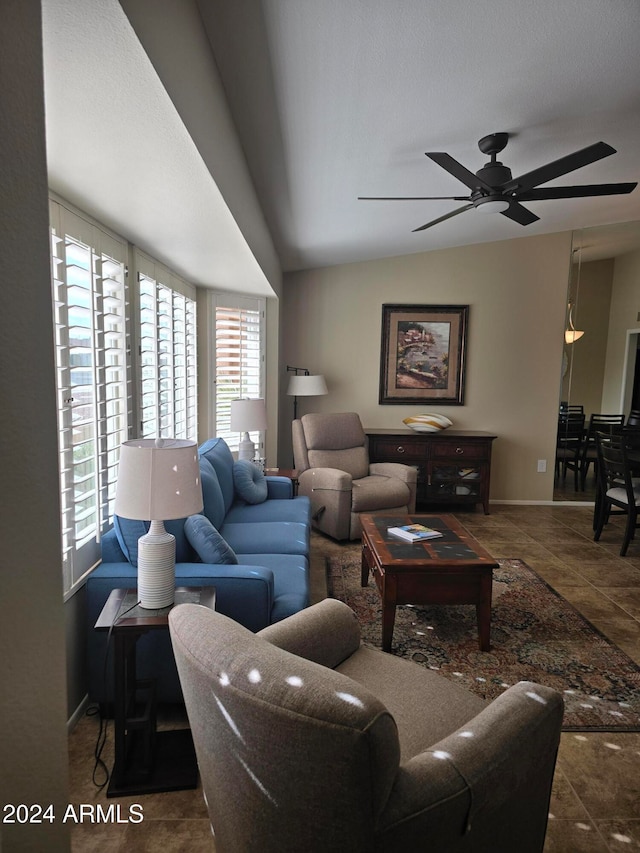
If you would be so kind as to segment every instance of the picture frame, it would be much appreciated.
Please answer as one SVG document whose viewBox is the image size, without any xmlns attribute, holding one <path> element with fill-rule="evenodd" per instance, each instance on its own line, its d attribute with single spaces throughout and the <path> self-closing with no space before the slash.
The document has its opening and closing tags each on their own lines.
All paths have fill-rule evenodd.
<svg viewBox="0 0 640 853">
<path fill-rule="evenodd" d="M 466 349 L 469 305 L 419 305 L 383 304 L 379 404 L 404 404 L 463 405 Z"/>
</svg>

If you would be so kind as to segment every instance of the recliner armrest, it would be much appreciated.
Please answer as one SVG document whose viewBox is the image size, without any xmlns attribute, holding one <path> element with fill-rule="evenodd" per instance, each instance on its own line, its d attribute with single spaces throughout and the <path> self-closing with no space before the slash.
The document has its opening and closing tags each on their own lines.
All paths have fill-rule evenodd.
<svg viewBox="0 0 640 853">
<path fill-rule="evenodd" d="M 310 468 L 299 474 L 299 486 L 304 487 L 305 493 L 316 490 L 352 491 L 352 476 L 348 473 L 342 470 L 333 468 Z"/>
<path fill-rule="evenodd" d="M 416 506 L 417 482 L 417 469 L 412 466 L 401 463 L 382 463 L 370 463 L 369 469 L 370 474 L 391 477 L 396 477 L 405 483 L 409 489 L 410 495 L 408 503 L 408 510 L 409 514 L 415 512 Z"/>
<path fill-rule="evenodd" d="M 564 708 L 562 696 L 553 689 L 529 682 L 520 682 L 510 688 L 460 729 L 402 765 L 380 820 L 383 833 L 388 832 L 397 846 L 404 836 L 411 850 L 411 839 L 420 838 L 424 848 L 443 849 L 451 831 L 451 820 L 458 821 L 461 836 L 466 832 L 475 833 L 473 849 L 499 851 L 541 851 Z M 442 839 L 438 834 L 438 825 L 445 827 Z M 447 819 L 438 820 L 439 809 Z"/>
<path fill-rule="evenodd" d="M 277 647 L 332 669 L 349 657 L 359 648 L 361 639 L 360 628 L 354 613 L 347 605 L 334 599 L 324 600 L 260 631 L 259 635 Z"/>
<path fill-rule="evenodd" d="M 415 483 L 417 480 L 417 469 L 411 466 L 400 463 L 386 462 L 380 462 L 378 463 L 371 463 L 369 467 L 370 474 L 391 477 L 395 477 L 407 483 Z"/>
</svg>

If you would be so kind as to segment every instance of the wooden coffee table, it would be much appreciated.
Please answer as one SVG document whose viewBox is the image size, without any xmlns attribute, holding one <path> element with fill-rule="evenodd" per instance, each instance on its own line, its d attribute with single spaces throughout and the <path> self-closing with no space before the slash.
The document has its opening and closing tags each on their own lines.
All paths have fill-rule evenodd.
<svg viewBox="0 0 640 853">
<path fill-rule="evenodd" d="M 361 518 L 362 528 L 362 564 L 361 585 L 366 586 L 371 572 L 382 598 L 382 649 L 390 652 L 394 627 L 396 606 L 400 604 L 474 604 L 476 608 L 480 650 L 490 651 L 492 572 L 499 565 L 451 514 L 428 515 L 422 514 L 388 516 L 362 514 Z M 418 543 L 408 543 L 389 535 L 386 528 L 416 522 L 442 531 L 442 537 Z"/>
</svg>

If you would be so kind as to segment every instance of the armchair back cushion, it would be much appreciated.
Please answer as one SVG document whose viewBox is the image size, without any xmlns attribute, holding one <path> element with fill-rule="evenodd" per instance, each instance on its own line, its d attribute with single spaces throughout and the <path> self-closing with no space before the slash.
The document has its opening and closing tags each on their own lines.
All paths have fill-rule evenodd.
<svg viewBox="0 0 640 853">
<path fill-rule="evenodd" d="M 363 851 L 362 839 L 373 840 L 375 820 L 387 801 L 399 767 L 400 753 L 396 724 L 385 706 L 368 690 L 342 674 L 278 648 L 220 614 L 182 606 L 173 609 L 170 619 L 171 636 L 199 761 L 204 792 L 217 791 L 215 798 L 207 797 L 210 818 L 219 850 L 317 850 L 319 827 L 329 827 L 344 851 Z M 340 797 L 336 797 L 336 779 L 339 783 Z M 211 761 L 201 759 L 211 753 Z"/>
<path fill-rule="evenodd" d="M 345 471 L 355 479 L 366 477 L 369 473 L 369 462 L 365 435 L 358 413 L 349 413 L 327 414 L 317 413 L 305 415 L 301 419 L 310 467 L 333 468 Z"/>
</svg>

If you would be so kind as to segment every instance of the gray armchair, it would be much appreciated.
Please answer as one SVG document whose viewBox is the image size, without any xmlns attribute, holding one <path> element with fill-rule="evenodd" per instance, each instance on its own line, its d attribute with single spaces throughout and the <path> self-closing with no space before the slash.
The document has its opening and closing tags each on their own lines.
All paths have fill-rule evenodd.
<svg viewBox="0 0 640 853">
<path fill-rule="evenodd" d="M 295 466 L 299 473 L 299 494 L 310 496 L 313 526 L 337 540 L 357 539 L 361 537 L 360 513 L 403 511 L 411 513 L 415 511 L 417 473 L 414 467 L 397 463 L 369 463 L 367 438 L 357 413 L 333 413 L 329 414 L 308 414 L 292 422 L 292 431 Z"/>
<path fill-rule="evenodd" d="M 453 853 L 472 851 L 539 853 L 543 850 L 551 788 L 563 712 L 562 697 L 552 689 L 521 681 L 489 704 L 422 666 L 361 644 L 359 627 L 352 611 L 342 602 L 328 599 L 255 634 L 217 612 L 191 604 L 177 605 L 169 615 L 170 631 L 197 754 L 202 783 L 218 853 L 358 853 L 362 851 Z"/>
</svg>

